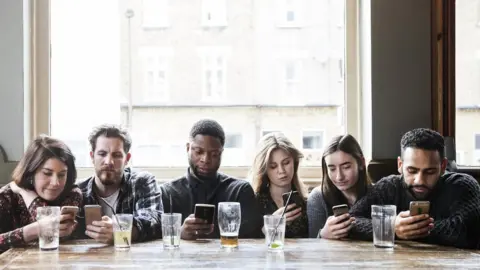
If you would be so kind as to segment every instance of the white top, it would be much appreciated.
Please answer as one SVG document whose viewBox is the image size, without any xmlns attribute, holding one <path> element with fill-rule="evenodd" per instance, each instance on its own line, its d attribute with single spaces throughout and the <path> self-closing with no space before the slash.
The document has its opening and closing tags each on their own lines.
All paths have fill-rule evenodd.
<svg viewBox="0 0 480 270">
<path fill-rule="evenodd" d="M 107 216 L 111 218 L 112 218 L 113 214 L 112 208 L 115 209 L 116 209 L 118 200 L 119 190 L 119 189 L 111 195 L 107 197 L 102 197 L 98 196 L 99 200 L 99 204 L 101 207 L 103 215 Z M 111 206 L 111 208 L 110 207 L 108 206 Z"/>
</svg>

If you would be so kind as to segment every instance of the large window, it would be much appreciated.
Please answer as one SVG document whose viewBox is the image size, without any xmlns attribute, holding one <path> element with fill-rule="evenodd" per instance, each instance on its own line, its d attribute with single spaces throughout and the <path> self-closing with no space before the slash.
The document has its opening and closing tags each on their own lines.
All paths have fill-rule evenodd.
<svg viewBox="0 0 480 270">
<path fill-rule="evenodd" d="M 233 0 L 224 1 L 194 0 L 188 6 L 177 1 L 77 0 L 51 0 L 51 69 L 45 72 L 51 77 L 51 86 L 37 91 L 47 91 L 51 99 L 48 116 L 50 133 L 72 144 L 80 166 L 90 167 L 87 137 L 93 126 L 104 123 L 121 124 L 129 129 L 133 137 L 132 164 L 137 167 L 157 168 L 168 175 L 168 167 L 177 172 L 188 165 L 185 145 L 191 125 L 200 118 L 214 118 L 225 128 L 227 139 L 222 165 L 224 171 L 231 170 L 240 176 L 245 176 L 253 160 L 257 143 L 261 136 L 267 132 L 281 130 L 298 148 L 314 157 L 321 156 L 324 142 L 331 136 L 344 133 L 348 126 L 359 127 L 342 116 L 357 115 L 344 106 L 347 93 L 357 90 L 354 82 L 347 90 L 345 73 L 356 77 L 356 65 L 348 65 L 348 52 L 355 52 L 355 43 L 346 43 L 346 38 L 357 35 L 356 24 L 345 24 L 347 16 L 356 14 L 356 0 L 255 1 Z M 306 177 L 318 178 L 322 171 L 305 168 L 321 166 L 320 158 L 310 158 L 301 164 Z M 79 169 L 80 175 L 85 171 L 91 174 L 91 169 Z"/>
<path fill-rule="evenodd" d="M 457 161 L 458 165 L 476 166 L 480 165 L 480 60 L 480 0 L 456 0 L 456 20 L 455 25 L 456 37 L 456 63 L 455 67 L 456 71 L 455 77 L 456 83 L 456 139 Z"/>
</svg>

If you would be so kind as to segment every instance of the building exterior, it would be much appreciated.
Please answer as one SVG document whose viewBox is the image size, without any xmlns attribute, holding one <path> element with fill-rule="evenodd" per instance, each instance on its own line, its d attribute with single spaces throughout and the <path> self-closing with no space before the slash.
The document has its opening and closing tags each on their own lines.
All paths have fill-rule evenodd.
<svg viewBox="0 0 480 270">
<path fill-rule="evenodd" d="M 224 126 L 227 136 L 222 166 L 248 166 L 252 164 L 257 142 L 263 134 L 273 131 L 284 132 L 306 155 L 303 165 L 319 166 L 322 150 L 327 140 L 332 136 L 343 133 L 344 63 L 344 2 L 336 0 L 307 0 L 303 1 L 253 0 L 121 0 L 120 5 L 121 65 L 122 123 L 130 128 L 134 138 L 133 164 L 140 166 L 184 166 L 186 162 L 185 145 L 191 125 L 197 120 L 204 117 L 214 118 Z"/>
<path fill-rule="evenodd" d="M 191 124 L 202 117 L 216 118 L 227 131 L 227 142 L 222 165 L 227 166 L 250 166 L 255 152 L 256 144 L 262 135 L 271 131 L 283 131 L 306 156 L 302 165 L 319 166 L 323 147 L 332 136 L 344 133 L 344 99 L 345 3 L 341 0 L 136 0 L 72 1 L 52 0 L 52 134 L 65 140 L 77 155 L 77 166 L 90 166 L 87 136 L 92 126 L 106 122 L 120 123 L 128 127 L 133 135 L 133 166 L 156 166 L 166 167 L 186 165 L 185 145 Z M 480 30 L 480 0 L 460 0 L 456 2 L 457 12 L 456 46 L 457 134 L 457 163 L 467 165 L 480 165 Z M 75 129 L 69 128 L 72 121 L 76 124 Z"/>
<path fill-rule="evenodd" d="M 457 107 L 456 118 L 456 141 L 457 163 L 467 165 L 480 165 L 480 0 L 458 0 L 456 3 L 456 100 Z"/>
</svg>

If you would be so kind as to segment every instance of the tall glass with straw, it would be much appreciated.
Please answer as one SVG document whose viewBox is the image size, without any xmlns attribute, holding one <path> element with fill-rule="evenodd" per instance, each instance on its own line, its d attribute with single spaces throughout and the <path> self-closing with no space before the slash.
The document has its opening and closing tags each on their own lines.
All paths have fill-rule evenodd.
<svg viewBox="0 0 480 270">
<path fill-rule="evenodd" d="M 181 226 L 182 217 L 181 213 L 173 213 L 173 204 L 171 194 L 169 197 L 170 213 L 163 213 L 161 217 L 162 227 L 162 236 L 164 249 L 173 249 L 178 248 L 180 244 L 180 240 Z"/>
</svg>

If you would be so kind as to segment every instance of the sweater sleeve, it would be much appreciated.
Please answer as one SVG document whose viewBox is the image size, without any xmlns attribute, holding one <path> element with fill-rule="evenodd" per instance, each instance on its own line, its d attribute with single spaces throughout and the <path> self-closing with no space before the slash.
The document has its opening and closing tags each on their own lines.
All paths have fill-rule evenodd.
<svg viewBox="0 0 480 270">
<path fill-rule="evenodd" d="M 328 217 L 328 210 L 321 191 L 320 189 L 314 189 L 310 194 L 307 201 L 307 213 L 309 225 L 309 238 L 316 238 L 319 236 L 319 232 L 325 224 Z"/>
<path fill-rule="evenodd" d="M 20 245 L 25 244 L 23 236 L 23 228 L 15 228 L 13 225 L 14 223 L 12 219 L 13 211 L 12 212 L 13 207 L 11 202 L 4 194 L 0 194 L 0 216 L 2 220 L 0 223 L 0 254 L 12 247 Z"/>
<path fill-rule="evenodd" d="M 355 217 L 355 222 L 349 233 L 349 238 L 363 240 L 373 240 L 371 213 L 371 206 L 376 204 L 381 205 L 394 204 L 396 191 L 394 183 L 396 176 L 390 176 L 382 179 L 373 186 L 367 193 L 367 194 L 354 204 L 350 211 L 351 216 Z"/>
<path fill-rule="evenodd" d="M 443 245 L 454 246 L 460 248 L 476 248 L 478 243 L 479 234 L 478 229 L 480 222 L 480 187 L 477 181 L 470 176 L 463 175 L 453 181 L 449 188 L 451 196 L 455 196 L 453 203 L 449 207 L 449 216 L 441 219 L 434 220 L 434 226 L 429 235 L 425 240 L 426 242 Z"/>
</svg>

